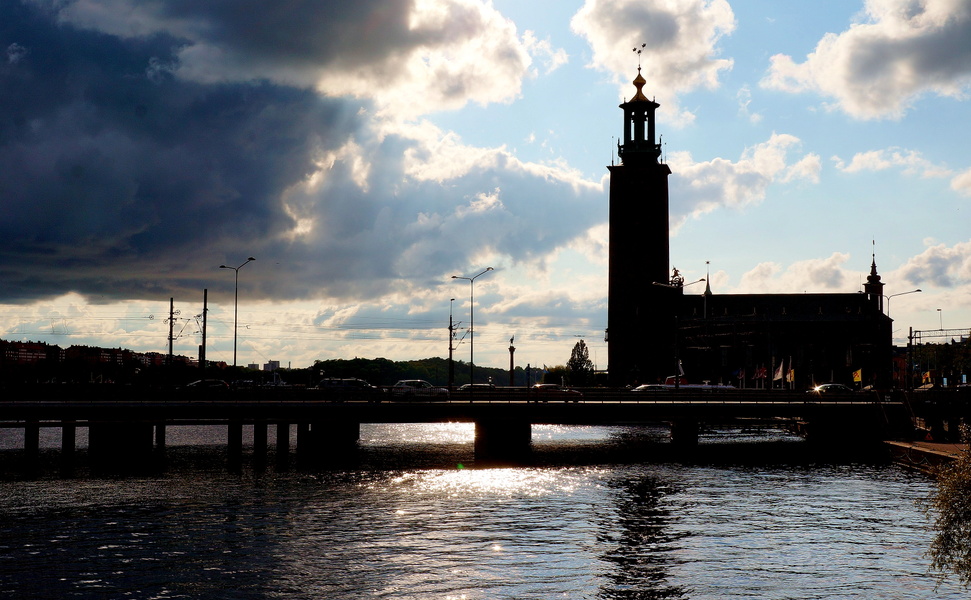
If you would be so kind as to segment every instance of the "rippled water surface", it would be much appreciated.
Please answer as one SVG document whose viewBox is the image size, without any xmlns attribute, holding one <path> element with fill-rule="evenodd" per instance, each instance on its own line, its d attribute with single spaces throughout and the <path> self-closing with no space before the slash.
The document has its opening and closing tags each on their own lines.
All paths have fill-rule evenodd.
<svg viewBox="0 0 971 600">
<path fill-rule="evenodd" d="M 891 466 L 814 464 L 810 461 L 750 460 L 800 445 L 769 433 L 740 441 L 736 434 L 706 435 L 706 444 L 749 445 L 748 459 L 685 462 L 632 455 L 626 441 L 644 432 L 617 428 L 534 427 L 534 466 L 511 468 L 474 468 L 469 425 L 362 426 L 361 454 L 354 466 L 307 473 L 226 474 L 218 466 L 222 448 L 203 433 L 184 433 L 187 446 L 170 448 L 173 467 L 163 476 L 104 478 L 42 476 L 34 481 L 0 480 L 0 598 L 413 598 L 417 599 L 700 598 L 967 598 L 952 580 L 938 585 L 924 554 L 933 533 L 914 501 L 932 491 L 929 479 Z M 13 459 L 10 450 L 0 452 L 0 461 Z"/>
</svg>

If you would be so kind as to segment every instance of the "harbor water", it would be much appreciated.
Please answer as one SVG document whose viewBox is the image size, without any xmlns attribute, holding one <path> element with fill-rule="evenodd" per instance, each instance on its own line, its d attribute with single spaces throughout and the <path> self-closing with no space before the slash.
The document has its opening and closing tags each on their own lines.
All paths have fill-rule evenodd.
<svg viewBox="0 0 971 600">
<path fill-rule="evenodd" d="M 311 471 L 244 468 L 240 475 L 225 470 L 225 432 L 210 427 L 172 428 L 168 434 L 167 469 L 158 475 L 60 476 L 54 467 L 29 480 L 11 474 L 19 455 L 17 430 L 0 431 L 0 598 L 63 599 L 67 598 L 400 599 L 801 599 L 846 598 L 887 599 L 967 598 L 954 576 L 941 582 L 925 555 L 933 536 L 932 523 L 915 502 L 933 491 L 932 479 L 883 462 L 819 461 L 805 452 L 805 443 L 778 430 L 704 432 L 698 454 L 689 460 L 667 452 L 663 430 L 646 428 L 533 426 L 533 451 L 524 466 L 485 468 L 474 465 L 472 425 L 362 425 L 359 449 L 342 463 Z M 58 440 L 46 437 L 42 459 L 55 466 Z M 83 457 L 84 436 L 79 429 L 78 442 Z"/>
</svg>

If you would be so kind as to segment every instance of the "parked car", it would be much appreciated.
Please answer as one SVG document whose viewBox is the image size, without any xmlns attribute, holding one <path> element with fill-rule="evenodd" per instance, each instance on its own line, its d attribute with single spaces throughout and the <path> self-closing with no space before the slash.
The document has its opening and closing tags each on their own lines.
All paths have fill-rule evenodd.
<svg viewBox="0 0 971 600">
<path fill-rule="evenodd" d="M 818 385 L 809 390 L 807 393 L 819 395 L 842 395 L 853 394 L 854 392 L 851 388 L 845 385 L 836 383 L 828 383 L 819 385 Z"/>
<path fill-rule="evenodd" d="M 480 390 L 493 391 L 497 388 L 494 384 L 490 383 L 478 383 L 474 384 L 463 384 L 457 389 L 464 392 L 474 390 Z"/>
<path fill-rule="evenodd" d="M 381 391 L 366 381 L 358 378 L 327 378 L 319 381 L 315 389 L 321 391 L 323 397 L 333 402 L 358 401 L 381 402 Z"/>
<path fill-rule="evenodd" d="M 430 383 L 424 380 L 411 379 L 413 380 L 401 380 L 395 383 L 391 390 L 391 394 L 394 399 L 405 400 L 425 399 L 434 400 L 446 400 L 449 395 L 447 388 L 434 386 Z"/>
<path fill-rule="evenodd" d="M 565 402 L 579 402 L 583 396 L 581 392 L 564 387 L 558 384 L 543 383 L 541 384 L 536 384 L 530 389 L 531 401 L 536 402 L 562 401 Z"/>
<path fill-rule="evenodd" d="M 187 384 L 185 388 L 195 390 L 206 390 L 229 391 L 230 387 L 228 383 L 223 380 L 217 379 L 202 379 Z"/>
</svg>

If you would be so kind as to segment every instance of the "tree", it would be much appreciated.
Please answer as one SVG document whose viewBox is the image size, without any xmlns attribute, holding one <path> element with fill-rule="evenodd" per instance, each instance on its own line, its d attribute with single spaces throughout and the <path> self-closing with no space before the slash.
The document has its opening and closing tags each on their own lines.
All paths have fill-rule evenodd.
<svg viewBox="0 0 971 600">
<path fill-rule="evenodd" d="M 933 568 L 944 576 L 950 573 L 956 574 L 963 585 L 971 588 L 971 453 L 966 448 L 957 460 L 942 467 L 937 474 L 938 490 L 924 502 L 924 509 L 930 515 L 934 515 L 936 534 L 929 551 Z M 968 440 L 969 429 L 966 425 L 963 429 L 964 441 Z"/>
<path fill-rule="evenodd" d="M 585 343 L 582 339 L 576 343 L 574 347 L 567 365 L 570 375 L 570 382 L 574 385 L 586 385 L 591 378 L 594 370 L 593 364 L 589 357 L 589 352 Z"/>
</svg>

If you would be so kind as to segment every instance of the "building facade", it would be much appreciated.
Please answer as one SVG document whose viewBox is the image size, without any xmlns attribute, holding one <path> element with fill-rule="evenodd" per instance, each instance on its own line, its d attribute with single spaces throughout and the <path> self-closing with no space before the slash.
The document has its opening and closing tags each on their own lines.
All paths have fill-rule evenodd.
<svg viewBox="0 0 971 600">
<path fill-rule="evenodd" d="M 814 294 L 715 295 L 708 286 L 704 294 L 684 295 L 685 280 L 670 267 L 668 178 L 672 170 L 662 161 L 660 144 L 656 140 L 655 111 L 660 106 L 643 93 L 645 82 L 638 68 L 633 98 L 620 105 L 624 115 L 624 134 L 618 144 L 619 165 L 610 165 L 608 313 L 607 319 L 608 369 L 610 385 L 619 386 L 658 382 L 683 371 L 693 383 L 709 382 L 740 386 L 806 388 L 815 383 L 834 382 L 882 387 L 890 385 L 892 366 L 891 320 L 883 312 L 883 288 L 874 257 L 864 290 L 858 293 Z"/>
</svg>

